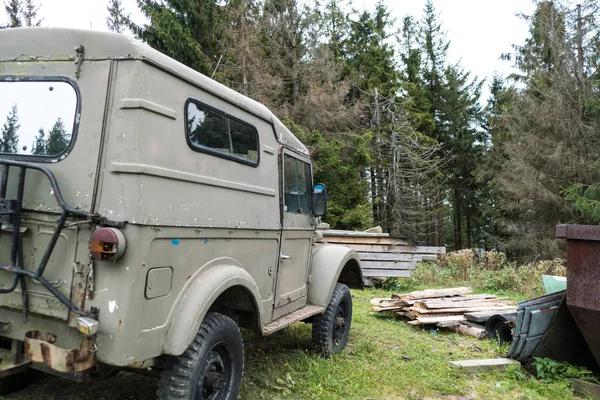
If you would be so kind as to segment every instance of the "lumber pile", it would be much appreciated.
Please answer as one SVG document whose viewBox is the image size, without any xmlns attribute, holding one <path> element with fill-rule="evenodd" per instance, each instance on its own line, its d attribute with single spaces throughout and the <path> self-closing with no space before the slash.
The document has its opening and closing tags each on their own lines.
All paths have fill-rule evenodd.
<svg viewBox="0 0 600 400">
<path fill-rule="evenodd" d="M 405 238 L 391 237 L 386 233 L 372 233 L 336 230 L 325 230 L 320 232 L 323 236 L 317 244 L 341 244 L 352 248 L 358 252 L 361 262 L 361 266 L 364 277 L 369 278 L 410 277 L 418 262 L 425 261 L 436 261 L 439 254 L 445 254 L 445 247 L 417 246 L 410 246 Z"/>
<path fill-rule="evenodd" d="M 370 312 L 392 312 L 409 319 L 408 323 L 412 325 L 433 325 L 451 330 L 455 332 L 481 338 L 486 336 L 485 326 L 473 321 L 485 322 L 485 315 L 508 314 L 516 312 L 516 303 L 490 294 L 472 294 L 472 289 L 467 287 L 445 289 L 431 289 L 403 294 L 395 294 L 388 298 L 375 298 L 371 300 Z"/>
</svg>

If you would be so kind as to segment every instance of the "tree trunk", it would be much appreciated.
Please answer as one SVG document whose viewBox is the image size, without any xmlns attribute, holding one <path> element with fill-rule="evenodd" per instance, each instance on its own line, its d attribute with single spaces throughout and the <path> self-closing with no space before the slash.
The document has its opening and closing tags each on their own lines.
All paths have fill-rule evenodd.
<svg viewBox="0 0 600 400">
<path fill-rule="evenodd" d="M 440 189 L 438 189 L 436 195 L 436 205 L 437 225 L 436 229 L 437 231 L 437 246 L 440 247 L 445 245 L 445 239 L 443 221 L 443 207 L 441 193 Z"/>
<path fill-rule="evenodd" d="M 242 0 L 242 11 L 241 22 L 242 44 L 243 42 L 242 57 L 242 93 L 247 96 L 249 92 L 248 84 L 247 69 L 247 57 L 249 53 L 248 35 L 246 29 L 246 0 Z"/>
<path fill-rule="evenodd" d="M 454 232 L 455 250 L 460 250 L 463 248 L 462 245 L 462 210 L 459 191 L 456 189 L 454 190 L 455 196 L 454 194 L 455 199 L 454 204 Z"/>
</svg>

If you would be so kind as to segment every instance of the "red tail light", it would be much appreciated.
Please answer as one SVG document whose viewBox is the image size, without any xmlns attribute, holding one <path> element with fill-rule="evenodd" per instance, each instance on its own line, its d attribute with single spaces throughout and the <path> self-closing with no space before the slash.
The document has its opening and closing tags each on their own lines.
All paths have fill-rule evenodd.
<svg viewBox="0 0 600 400">
<path fill-rule="evenodd" d="M 116 261 L 122 256 L 126 248 L 126 241 L 122 232 L 114 228 L 101 227 L 94 231 L 91 236 L 89 248 L 92 255 L 96 260 L 103 261 Z"/>
</svg>

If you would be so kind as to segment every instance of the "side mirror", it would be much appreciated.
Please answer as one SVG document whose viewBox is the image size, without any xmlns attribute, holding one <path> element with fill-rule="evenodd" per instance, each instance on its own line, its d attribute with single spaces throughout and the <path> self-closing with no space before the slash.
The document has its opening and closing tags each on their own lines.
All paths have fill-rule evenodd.
<svg viewBox="0 0 600 400">
<path fill-rule="evenodd" d="M 327 203 L 327 190 L 325 184 L 315 184 L 313 190 L 312 198 L 313 214 L 319 217 L 326 215 Z"/>
</svg>

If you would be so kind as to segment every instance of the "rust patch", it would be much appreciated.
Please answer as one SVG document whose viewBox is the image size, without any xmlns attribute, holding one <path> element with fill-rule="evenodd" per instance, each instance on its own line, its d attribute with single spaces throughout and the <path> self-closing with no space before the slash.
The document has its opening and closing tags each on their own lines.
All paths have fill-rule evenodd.
<svg viewBox="0 0 600 400">
<path fill-rule="evenodd" d="M 190 279 L 192 275 L 188 275 L 188 278 L 187 276 L 186 281 Z"/>
<path fill-rule="evenodd" d="M 142 263 L 141 267 L 144 268 L 146 267 L 146 264 L 144 263 Z"/>
<path fill-rule="evenodd" d="M 121 327 L 122 323 L 122 319 L 119 319 L 117 334 L 120 332 Z"/>
<path fill-rule="evenodd" d="M 56 340 L 56 336 L 52 334 L 38 331 L 30 331 L 25 334 L 25 355 L 33 362 L 42 363 L 51 369 L 60 372 L 80 372 L 93 367 L 94 363 L 93 352 L 91 348 L 92 343 L 90 338 L 84 339 L 79 348 L 73 349 L 64 349 L 55 345 Z"/>
</svg>

